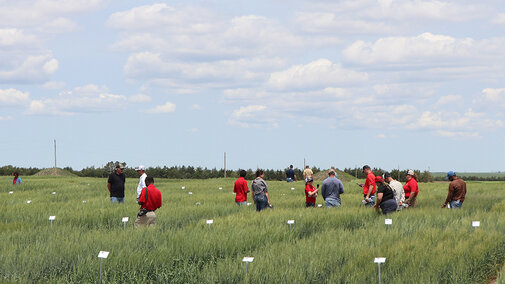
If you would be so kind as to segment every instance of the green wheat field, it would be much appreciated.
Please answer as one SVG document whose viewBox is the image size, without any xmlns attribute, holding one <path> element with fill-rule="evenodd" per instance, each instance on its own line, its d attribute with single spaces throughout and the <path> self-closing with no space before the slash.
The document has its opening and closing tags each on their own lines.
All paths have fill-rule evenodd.
<svg viewBox="0 0 505 284">
<path fill-rule="evenodd" d="M 267 180 L 274 209 L 255 213 L 254 204 L 240 208 L 234 203 L 233 187 L 234 179 L 192 180 L 154 179 L 163 196 L 163 205 L 157 212 L 157 226 L 153 228 L 134 229 L 133 224 L 139 207 L 135 202 L 136 179 L 127 179 L 125 205 L 110 204 L 105 179 L 69 177 L 23 177 L 23 186 L 10 186 L 10 177 L 1 177 L 0 244 L 0 282 L 98 283 L 99 279 L 99 251 L 110 251 L 109 257 L 103 260 L 103 283 L 378 283 L 378 269 L 374 257 L 387 257 L 381 267 L 382 283 L 487 283 L 496 277 L 498 283 L 504 283 L 505 241 L 505 182 L 469 182 L 467 197 L 462 210 L 456 211 L 440 208 L 447 193 L 447 183 L 420 184 L 419 207 L 385 216 L 361 205 L 361 189 L 355 184 L 362 181 L 344 182 L 346 192 L 342 197 L 342 207 L 338 209 L 304 208 L 304 184 Z M 246 274 L 242 257 L 255 257 Z M 391 218 L 394 222 L 388 229 L 384 223 L 385 218 Z M 291 232 L 286 220 L 296 220 Z M 123 217 L 130 217 L 125 229 L 121 221 Z M 214 220 L 210 232 L 206 222 L 209 218 Z M 472 221 L 480 221 L 480 227 L 472 228 Z M 56 216 L 52 226 L 48 216 Z M 316 203 L 324 203 L 319 196 Z"/>
</svg>

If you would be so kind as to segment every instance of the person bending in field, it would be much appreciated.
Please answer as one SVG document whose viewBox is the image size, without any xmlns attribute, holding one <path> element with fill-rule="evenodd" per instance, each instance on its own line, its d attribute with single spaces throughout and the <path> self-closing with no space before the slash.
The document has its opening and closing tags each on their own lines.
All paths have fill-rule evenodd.
<svg viewBox="0 0 505 284">
<path fill-rule="evenodd" d="M 366 207 L 367 206 L 373 207 L 375 202 L 376 185 L 375 180 L 375 176 L 372 171 L 370 167 L 371 166 L 366 165 L 364 166 L 363 167 L 363 171 L 366 175 L 366 180 L 364 185 L 359 185 L 363 187 L 363 194 L 364 198 L 363 203 Z"/>
<path fill-rule="evenodd" d="M 375 176 L 375 182 L 377 186 L 377 201 L 374 208 L 378 210 L 380 208 L 383 214 L 386 214 L 394 212 L 397 210 L 397 203 L 395 199 L 393 189 L 386 183 L 385 183 L 381 176 Z"/>
<path fill-rule="evenodd" d="M 384 173 L 384 181 L 387 182 L 392 189 L 394 193 L 395 199 L 397 203 L 397 210 L 399 211 L 403 208 L 403 204 L 405 200 L 405 195 L 404 191 L 403 186 L 400 182 L 392 178 L 391 174 L 389 172 L 385 172 L 387 173 Z"/>
<path fill-rule="evenodd" d="M 139 198 L 138 204 L 141 205 L 137 218 L 135 222 L 135 228 L 143 226 L 154 226 L 156 221 L 156 216 L 155 211 L 162 206 L 162 197 L 161 193 L 154 185 L 154 177 L 147 176 L 145 180 L 146 186 L 142 191 Z"/>
<path fill-rule="evenodd" d="M 305 170 L 303 172 L 303 177 L 306 182 L 307 182 L 308 178 L 313 178 L 313 172 L 309 167 L 309 165 L 306 165 Z"/>
<path fill-rule="evenodd" d="M 316 199 L 319 189 L 314 187 L 313 184 L 313 179 L 312 177 L 308 177 L 306 180 L 305 194 L 306 196 L 306 207 L 315 207 Z"/>
<path fill-rule="evenodd" d="M 289 169 L 286 172 L 286 181 L 288 182 L 292 182 L 296 181 L 296 176 L 295 172 L 293 168 L 293 165 L 290 165 Z"/>
<path fill-rule="evenodd" d="M 109 191 L 110 195 L 110 199 L 112 203 L 116 202 L 120 203 L 124 203 L 125 178 L 125 174 L 123 173 L 124 169 L 124 167 L 121 163 L 121 165 L 116 165 L 116 167 L 115 171 L 110 174 L 108 180 L 107 187 Z"/>
<path fill-rule="evenodd" d="M 139 166 L 136 170 L 140 176 L 139 181 L 136 192 L 137 194 L 137 201 L 138 201 L 142 190 L 146 187 L 145 178 L 146 180 L 147 175 L 145 171 L 145 166 L 141 165 L 139 165 Z"/>
<path fill-rule="evenodd" d="M 19 174 L 18 172 L 14 172 L 12 173 L 13 177 L 13 181 L 12 184 L 15 185 L 21 185 L 22 183 L 22 181 L 20 177 L 19 178 Z"/>
<path fill-rule="evenodd" d="M 410 170 L 407 171 L 406 178 L 407 181 L 403 188 L 404 188 L 406 201 L 405 202 L 408 206 L 409 207 L 417 207 L 418 202 L 417 199 L 418 194 L 419 190 L 417 181 L 418 179 L 414 171 L 410 169 Z"/>
<path fill-rule="evenodd" d="M 330 169 L 328 173 L 328 177 L 323 182 L 321 188 L 321 194 L 324 200 L 325 200 L 325 204 L 327 208 L 335 207 L 339 207 L 341 204 L 341 199 L 340 194 L 344 194 L 344 188 L 342 183 L 337 177 L 337 175 L 334 169 Z"/>
<path fill-rule="evenodd" d="M 256 207 L 256 211 L 261 211 L 268 207 L 272 207 L 269 196 L 268 189 L 266 182 L 263 180 L 264 174 L 263 170 L 258 169 L 256 172 L 256 178 L 252 181 L 251 188 L 254 194 L 254 200 Z"/>
<path fill-rule="evenodd" d="M 234 192 L 236 193 L 235 200 L 236 204 L 240 206 L 247 203 L 247 193 L 249 192 L 249 188 L 248 187 L 247 182 L 245 179 L 247 172 L 244 170 L 240 170 L 239 175 L 241 176 L 235 181 L 234 186 Z"/>
<path fill-rule="evenodd" d="M 441 207 L 444 208 L 449 204 L 451 209 L 460 209 L 462 206 L 465 199 L 466 191 L 466 184 L 463 179 L 459 178 L 454 171 L 449 171 L 447 174 L 447 179 L 451 181 L 449 185 L 448 195 L 444 203 Z"/>
</svg>

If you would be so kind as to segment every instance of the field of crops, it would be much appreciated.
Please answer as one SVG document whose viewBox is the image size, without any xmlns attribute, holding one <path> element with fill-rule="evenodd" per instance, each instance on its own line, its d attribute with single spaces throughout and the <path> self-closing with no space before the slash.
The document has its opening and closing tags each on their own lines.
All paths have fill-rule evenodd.
<svg viewBox="0 0 505 284">
<path fill-rule="evenodd" d="M 164 204 L 157 212 L 157 227 L 147 229 L 134 229 L 133 224 L 138 208 L 134 196 L 137 180 L 127 178 L 127 197 L 124 205 L 110 204 L 105 179 L 66 177 L 23 177 L 23 186 L 9 186 L 10 177 L 1 177 L 0 246 L 0 282 L 98 283 L 100 260 L 97 256 L 99 251 L 110 251 L 109 257 L 103 261 L 103 282 L 109 283 L 378 283 L 377 264 L 373 263 L 375 257 L 387 257 L 381 268 L 383 283 L 486 283 L 502 270 L 505 257 L 505 183 L 492 182 L 480 183 L 468 183 L 467 199 L 462 210 L 456 211 L 440 208 L 447 193 L 447 183 L 420 184 L 419 208 L 388 215 L 394 222 L 388 229 L 384 224 L 385 217 L 368 208 L 361 207 L 361 189 L 353 182 L 344 182 L 346 192 L 342 197 L 342 207 L 338 209 L 304 208 L 303 182 L 289 183 L 267 180 L 274 209 L 256 213 L 253 205 L 240 208 L 234 203 L 233 179 L 195 180 L 155 180 L 156 186 L 162 191 Z M 242 257 L 255 257 L 245 274 Z M 291 219 L 296 221 L 290 232 L 286 221 Z M 122 217 L 130 217 L 125 229 L 122 223 Z M 206 219 L 214 219 L 210 232 Z M 472 221 L 480 221 L 480 227 L 472 228 Z M 52 226 L 48 216 L 57 216 Z"/>
</svg>

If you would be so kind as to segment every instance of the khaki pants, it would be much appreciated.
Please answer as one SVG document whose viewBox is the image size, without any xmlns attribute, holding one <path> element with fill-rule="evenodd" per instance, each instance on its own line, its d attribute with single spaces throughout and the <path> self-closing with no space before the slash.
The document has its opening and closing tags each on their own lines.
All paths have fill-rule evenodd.
<svg viewBox="0 0 505 284">
<path fill-rule="evenodd" d="M 137 219 L 136 219 L 134 224 L 135 228 L 147 226 L 152 227 L 154 227 L 156 220 L 156 215 L 154 211 L 149 211 L 151 212 L 147 212 L 145 215 L 141 216 L 137 216 Z"/>
<path fill-rule="evenodd" d="M 418 202 L 417 197 L 417 196 L 409 198 L 410 200 L 411 201 L 407 201 L 407 203 L 409 206 L 410 209 L 412 207 L 413 208 L 417 207 Z"/>
</svg>

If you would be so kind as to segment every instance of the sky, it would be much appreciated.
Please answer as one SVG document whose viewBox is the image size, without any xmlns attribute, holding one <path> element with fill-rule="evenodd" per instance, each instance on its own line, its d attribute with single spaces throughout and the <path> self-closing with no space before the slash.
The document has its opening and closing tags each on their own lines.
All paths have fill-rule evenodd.
<svg viewBox="0 0 505 284">
<path fill-rule="evenodd" d="M 291 164 L 300 169 L 305 164 L 322 168 L 352 168 L 366 164 L 384 169 L 407 168 L 435 171 L 505 171 L 503 144 L 505 140 L 505 7 L 504 1 L 364 0 L 335 1 L 315 0 L 132 1 L 128 0 L 0 0 L 0 165 L 43 168 L 54 166 L 53 141 L 57 141 L 57 167 L 100 167 L 111 161 L 124 161 L 129 166 L 164 166 L 185 165 L 222 168 L 224 151 L 227 157 L 227 168 L 285 168 Z"/>
</svg>

